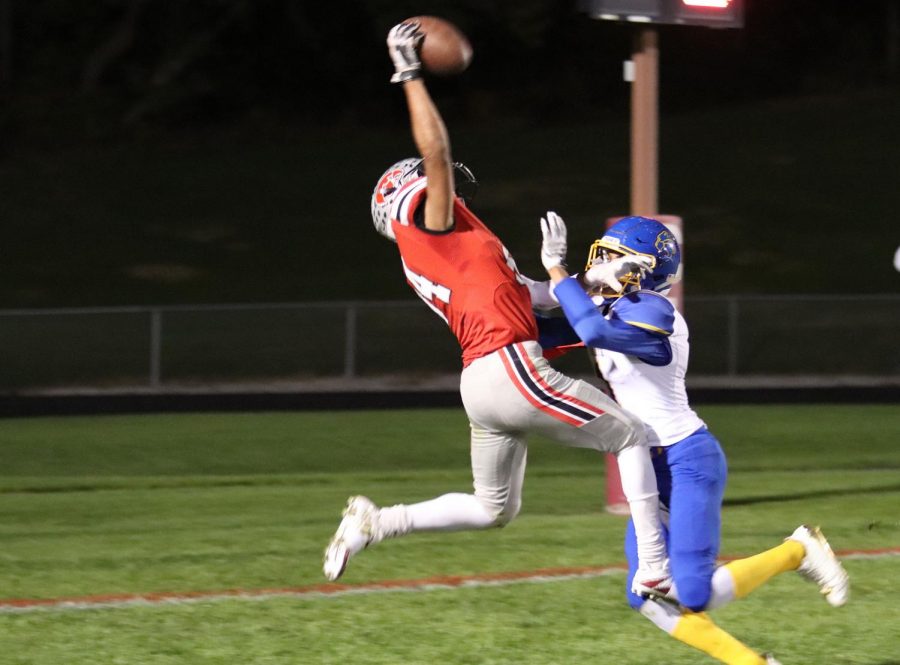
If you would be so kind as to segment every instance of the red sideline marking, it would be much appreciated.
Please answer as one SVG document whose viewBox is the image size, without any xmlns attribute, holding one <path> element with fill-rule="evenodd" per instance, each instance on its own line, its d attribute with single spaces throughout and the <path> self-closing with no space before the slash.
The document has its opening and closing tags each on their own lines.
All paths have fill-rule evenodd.
<svg viewBox="0 0 900 665">
<path fill-rule="evenodd" d="M 556 581 L 568 578 L 595 577 L 627 571 L 627 565 L 622 563 L 608 566 L 562 567 L 510 572 L 489 573 L 461 576 L 442 576 L 405 580 L 388 580 L 357 585 L 327 583 L 295 587 L 260 589 L 237 589 L 214 591 L 169 592 L 138 594 L 115 594 L 49 598 L 45 599 L 0 599 L 0 614 L 22 613 L 43 610 L 91 609 L 126 607 L 136 605 L 153 605 L 225 600 L 230 599 L 263 600 L 275 597 L 315 597 L 397 591 L 417 591 L 444 588 L 474 587 L 512 584 L 522 582 Z M 900 556 L 900 547 L 868 550 L 844 550 L 836 553 L 843 559 L 867 559 Z M 732 556 L 722 559 L 726 561 L 742 557 Z"/>
<path fill-rule="evenodd" d="M 378 592 L 479 586 L 571 577 L 598 576 L 615 572 L 624 572 L 628 567 L 624 564 L 601 567 L 563 567 L 511 572 L 490 573 L 461 576 L 439 576 L 419 579 L 399 580 L 389 580 L 357 585 L 327 583 L 295 587 L 260 589 L 234 589 L 217 591 L 167 592 L 139 594 L 117 594 L 62 597 L 43 599 L 0 599 L 0 613 L 11 613 L 44 609 L 82 609 L 147 604 L 184 603 L 234 598 L 247 599 L 287 596 L 326 596 Z"/>
</svg>

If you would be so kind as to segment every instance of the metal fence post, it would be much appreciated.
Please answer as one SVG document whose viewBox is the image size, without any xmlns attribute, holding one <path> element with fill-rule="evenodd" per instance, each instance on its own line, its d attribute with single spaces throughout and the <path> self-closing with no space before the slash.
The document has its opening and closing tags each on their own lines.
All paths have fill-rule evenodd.
<svg viewBox="0 0 900 665">
<path fill-rule="evenodd" d="M 356 354 L 357 332 L 357 307 L 353 304 L 347 304 L 345 320 L 345 343 L 344 378 L 351 378 L 355 376 L 356 370 Z"/>
<path fill-rule="evenodd" d="M 159 387 L 161 380 L 161 348 L 162 326 L 162 310 L 153 307 L 150 311 L 150 348 L 149 371 L 149 383 L 151 387 Z"/>
</svg>

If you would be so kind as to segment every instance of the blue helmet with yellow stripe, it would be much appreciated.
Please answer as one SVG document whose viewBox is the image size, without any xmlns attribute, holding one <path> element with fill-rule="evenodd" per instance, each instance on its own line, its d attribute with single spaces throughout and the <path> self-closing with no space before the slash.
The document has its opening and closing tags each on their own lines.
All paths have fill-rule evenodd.
<svg viewBox="0 0 900 665">
<path fill-rule="evenodd" d="M 590 249 L 587 267 L 591 267 L 595 261 L 608 261 L 616 255 L 642 255 L 652 258 L 651 267 L 642 273 L 629 273 L 621 278 L 626 291 L 644 289 L 660 292 L 668 290 L 676 280 L 681 259 L 680 247 L 673 233 L 664 225 L 655 219 L 639 216 L 629 216 L 620 220 L 608 228 L 600 239 L 595 241 Z"/>
</svg>

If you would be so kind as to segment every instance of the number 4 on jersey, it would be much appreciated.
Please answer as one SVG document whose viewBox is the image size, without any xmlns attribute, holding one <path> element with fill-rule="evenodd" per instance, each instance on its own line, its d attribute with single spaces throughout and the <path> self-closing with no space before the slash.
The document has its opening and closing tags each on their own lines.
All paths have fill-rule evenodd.
<svg viewBox="0 0 900 665">
<path fill-rule="evenodd" d="M 507 266 L 511 269 L 515 276 L 517 282 L 522 285 L 527 285 L 527 283 L 523 277 L 519 272 L 516 265 L 515 261 L 506 247 L 501 245 L 506 262 Z"/>
<path fill-rule="evenodd" d="M 451 290 L 447 287 L 433 282 L 425 276 L 417 274 L 408 268 L 404 261 L 403 266 L 406 277 L 419 296 L 428 303 L 432 303 L 436 300 L 449 304 L 451 296 Z"/>
</svg>

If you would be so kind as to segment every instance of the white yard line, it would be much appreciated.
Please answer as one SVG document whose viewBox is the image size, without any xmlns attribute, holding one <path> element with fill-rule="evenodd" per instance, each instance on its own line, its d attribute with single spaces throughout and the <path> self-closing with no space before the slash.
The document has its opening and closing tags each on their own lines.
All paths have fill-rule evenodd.
<svg viewBox="0 0 900 665">
<path fill-rule="evenodd" d="M 625 565 L 595 567 L 544 569 L 539 570 L 465 576 L 450 576 L 408 580 L 390 580 L 357 585 L 323 584 L 281 589 L 233 590 L 198 592 L 133 594 L 41 599 L 0 599 L 0 614 L 17 614 L 39 612 L 61 612 L 184 604 L 211 603 L 226 601 L 265 601 L 280 598 L 317 599 L 356 595 L 403 592 L 425 592 L 450 589 L 507 586 L 517 584 L 535 584 L 576 579 L 588 579 L 611 575 L 624 575 Z M 900 556 L 900 548 L 837 552 L 842 560 L 875 559 Z"/>
</svg>

